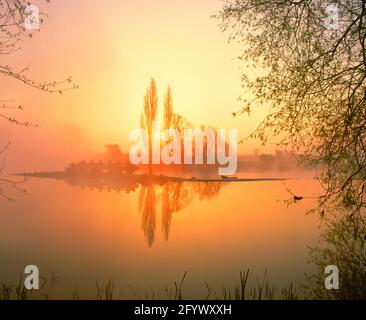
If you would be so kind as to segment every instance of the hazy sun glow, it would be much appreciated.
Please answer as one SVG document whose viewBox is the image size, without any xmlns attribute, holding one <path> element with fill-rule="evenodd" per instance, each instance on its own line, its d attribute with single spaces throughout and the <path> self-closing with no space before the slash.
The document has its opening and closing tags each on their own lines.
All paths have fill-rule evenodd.
<svg viewBox="0 0 366 320">
<path fill-rule="evenodd" d="M 239 136 L 244 137 L 254 129 L 265 112 L 259 110 L 251 116 L 234 119 L 231 113 L 241 108 L 236 98 L 242 93 L 239 63 L 236 59 L 240 52 L 238 44 L 227 44 L 228 35 L 221 33 L 211 15 L 217 13 L 223 3 L 218 0 L 157 1 L 135 0 L 128 1 L 112 0 L 107 3 L 101 0 L 91 1 L 83 0 L 77 1 L 63 0 L 44 7 L 49 17 L 33 39 L 25 41 L 22 50 L 7 58 L 20 69 L 32 61 L 30 75 L 37 80 L 59 80 L 71 75 L 80 88 L 61 95 L 51 95 L 36 91 L 12 80 L 2 79 L 2 87 L 8 98 L 15 98 L 16 102 L 25 106 L 25 111 L 16 116 L 41 124 L 39 129 L 19 129 L 9 124 L 1 129 L 2 142 L 11 139 L 16 147 L 9 151 L 9 170 L 27 170 L 50 169 L 63 166 L 68 162 L 103 150 L 103 146 L 108 143 L 118 143 L 124 151 L 128 151 L 128 135 L 132 129 L 138 127 L 139 115 L 146 86 L 151 77 L 155 78 L 158 88 L 160 114 L 162 109 L 166 87 L 171 84 L 175 111 L 181 114 L 196 126 L 207 125 L 223 128 L 238 128 Z M 257 147 L 257 142 L 253 141 L 239 147 L 239 152 L 250 152 Z M 24 163 L 25 156 L 28 161 Z"/>
</svg>

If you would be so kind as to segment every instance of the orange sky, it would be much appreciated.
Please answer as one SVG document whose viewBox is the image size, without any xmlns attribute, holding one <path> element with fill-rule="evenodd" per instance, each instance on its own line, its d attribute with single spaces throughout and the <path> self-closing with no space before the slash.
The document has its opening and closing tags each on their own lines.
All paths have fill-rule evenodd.
<svg viewBox="0 0 366 320">
<path fill-rule="evenodd" d="M 264 115 L 265 110 L 255 110 L 250 117 L 244 116 L 239 119 L 233 119 L 231 113 L 241 108 L 237 98 L 242 91 L 240 80 L 240 64 L 236 58 L 241 52 L 237 43 L 227 44 L 228 35 L 220 32 L 216 21 L 209 16 L 218 12 L 223 3 L 219 0 L 110 0 L 106 1 L 98 0 L 59 0 L 42 6 L 42 10 L 48 13 L 49 17 L 32 39 L 26 39 L 20 52 L 1 58 L 2 62 L 21 68 L 32 61 L 32 66 L 29 75 L 36 80 L 60 80 L 71 75 L 81 88 L 63 95 L 40 92 L 12 80 L 1 78 L 1 99 L 15 99 L 15 103 L 25 105 L 25 112 L 13 114 L 20 118 L 39 123 L 41 127 L 37 129 L 22 128 L 2 122 L 0 130 L 2 144 L 11 138 L 13 144 L 8 153 L 7 170 L 29 170 L 58 169 L 69 161 L 79 159 L 87 154 L 101 152 L 106 143 L 118 143 L 127 152 L 129 131 L 137 126 L 144 92 L 150 77 L 154 77 L 158 86 L 161 112 L 164 92 L 169 83 L 172 88 L 175 111 L 183 115 L 197 126 L 203 124 L 223 128 L 237 128 L 241 138 L 249 134 Z M 240 146 L 239 152 L 250 153 L 259 143 L 253 141 Z M 42 4 L 46 1 L 33 1 Z"/>
</svg>

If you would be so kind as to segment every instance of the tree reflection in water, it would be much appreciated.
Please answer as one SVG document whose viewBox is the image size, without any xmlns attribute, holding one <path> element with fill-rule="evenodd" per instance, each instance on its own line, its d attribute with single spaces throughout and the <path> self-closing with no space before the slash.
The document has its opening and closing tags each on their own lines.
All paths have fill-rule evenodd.
<svg viewBox="0 0 366 320">
<path fill-rule="evenodd" d="M 156 221 L 156 194 L 154 185 L 150 184 L 141 188 L 139 196 L 139 210 L 142 215 L 142 227 L 144 234 L 149 246 L 152 246 L 155 237 Z"/>
<path fill-rule="evenodd" d="M 188 181 L 184 182 L 166 181 L 163 179 L 152 178 L 141 179 L 137 182 L 136 178 L 130 175 L 94 175 L 62 175 L 57 179 L 62 179 L 72 186 L 77 186 L 83 189 L 88 188 L 92 190 L 96 189 L 100 191 L 104 190 L 130 193 L 139 190 L 138 207 L 142 219 L 141 226 L 149 247 L 153 245 L 155 237 L 157 213 L 160 208 L 161 212 L 161 218 L 162 230 L 164 238 L 167 242 L 169 236 L 172 218 L 173 214 L 182 210 L 188 206 L 197 196 L 199 201 L 206 200 L 210 200 L 218 196 L 220 191 L 228 182 L 216 182 Z"/>
<path fill-rule="evenodd" d="M 142 223 L 142 227 L 144 234 L 149 246 L 152 246 L 155 237 L 157 208 L 160 206 L 161 210 L 161 222 L 163 235 L 166 241 L 168 241 L 173 213 L 181 211 L 191 203 L 198 194 L 198 200 L 209 200 L 215 198 L 219 193 L 221 189 L 226 183 L 222 182 L 168 182 L 161 186 L 152 184 L 142 185 L 139 192 L 139 210 L 141 214 Z"/>
<path fill-rule="evenodd" d="M 314 272 L 305 275 L 305 281 L 303 285 L 305 298 L 316 299 L 366 299 L 366 218 L 365 211 L 357 214 L 330 214 L 324 218 L 325 228 L 321 236 L 321 244 L 315 248 L 311 248 L 308 260 L 315 268 Z M 45 173 L 37 176 L 64 180 L 71 185 L 94 190 L 124 192 L 128 193 L 138 191 L 138 209 L 141 215 L 141 226 L 149 248 L 153 245 L 155 238 L 158 212 L 161 212 L 161 228 L 164 240 L 168 242 L 172 222 L 173 214 L 184 209 L 196 198 L 200 201 L 213 199 L 219 195 L 221 189 L 230 182 L 224 181 L 217 182 L 187 181 L 167 181 L 156 177 L 137 180 L 133 175 L 107 175 L 103 174 L 75 175 L 70 175 L 50 173 Z M 324 268 L 329 265 L 334 265 L 338 267 L 339 273 L 339 290 L 326 290 L 324 282 L 327 276 Z"/>
</svg>

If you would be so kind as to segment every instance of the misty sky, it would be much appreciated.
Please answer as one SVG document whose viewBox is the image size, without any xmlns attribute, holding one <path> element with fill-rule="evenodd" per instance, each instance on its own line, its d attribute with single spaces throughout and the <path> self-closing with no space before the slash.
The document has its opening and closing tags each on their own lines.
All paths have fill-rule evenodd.
<svg viewBox="0 0 366 320">
<path fill-rule="evenodd" d="M 128 137 L 130 130 L 137 126 L 144 92 L 150 77 L 154 77 L 158 85 L 160 112 L 167 84 L 171 84 L 175 111 L 183 115 L 196 126 L 207 125 L 222 128 L 238 128 L 240 137 L 244 137 L 250 133 L 265 113 L 258 109 L 250 117 L 244 116 L 237 120 L 232 118 L 232 112 L 241 108 L 237 98 L 242 91 L 240 80 L 240 63 L 236 58 L 240 53 L 239 44 L 227 44 L 228 34 L 222 34 L 211 15 L 217 13 L 223 2 L 219 0 L 160 0 L 156 1 L 140 0 L 94 0 L 61 0 L 47 4 L 43 1 L 35 1 L 49 16 L 33 39 L 25 39 L 22 50 L 12 55 L 2 58 L 4 62 L 20 69 L 32 62 L 28 75 L 38 81 L 61 80 L 71 75 L 80 88 L 62 95 L 40 92 L 12 80 L 1 78 L 1 99 L 14 99 L 14 103 L 25 105 L 25 111 L 11 114 L 22 120 L 27 120 L 41 124 L 39 128 L 23 128 L 2 122 L 0 131 L 2 144 L 11 139 L 12 145 L 7 154 L 6 171 L 23 170 L 41 170 L 62 169 L 65 164 L 102 151 L 106 143 L 119 143 L 124 151 L 128 151 Z M 253 140 L 239 147 L 240 152 L 248 153 L 258 146 Z"/>
</svg>

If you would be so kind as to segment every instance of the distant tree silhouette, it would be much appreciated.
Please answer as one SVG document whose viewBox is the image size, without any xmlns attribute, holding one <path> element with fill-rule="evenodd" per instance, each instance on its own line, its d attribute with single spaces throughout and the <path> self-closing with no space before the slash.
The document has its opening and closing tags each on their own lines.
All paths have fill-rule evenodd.
<svg viewBox="0 0 366 320">
<path fill-rule="evenodd" d="M 177 113 L 173 113 L 171 123 L 171 127 L 179 131 L 181 136 L 181 150 L 184 150 L 184 143 L 185 139 L 184 134 L 184 129 L 188 128 L 192 128 L 192 124 L 184 117 L 181 115 Z M 184 152 L 181 152 L 181 161 L 183 164 L 184 160 Z"/>
<path fill-rule="evenodd" d="M 164 128 L 165 130 L 170 128 L 171 126 L 172 119 L 173 115 L 173 105 L 172 94 L 170 86 L 168 86 L 165 97 L 164 104 Z"/>
<path fill-rule="evenodd" d="M 172 91 L 169 85 L 164 98 L 163 123 L 163 129 L 166 130 L 171 128 L 176 130 L 180 133 L 181 147 L 180 145 L 181 150 L 184 150 L 184 129 L 192 129 L 193 127 L 192 123 L 179 113 L 174 112 Z M 157 103 L 158 99 L 156 95 L 156 85 L 153 78 L 150 85 L 147 89 L 144 98 L 144 106 L 143 111 L 140 115 L 140 126 L 147 131 L 149 139 L 149 172 L 152 173 L 151 159 L 152 139 L 152 122 L 156 119 L 157 111 Z M 202 160 L 206 161 L 208 151 L 215 153 L 216 144 L 212 145 L 213 150 L 208 150 L 208 146 L 207 139 L 202 139 L 204 159 Z M 195 148 L 195 143 L 193 142 L 191 155 L 194 159 L 196 151 Z M 184 151 L 181 154 L 181 163 L 184 163 Z M 201 126 L 201 130 L 212 129 L 209 127 L 205 126 Z M 217 130 L 213 129 L 216 139 L 218 139 Z M 225 142 L 226 149 L 229 149 L 229 144 Z M 172 140 L 170 139 L 164 142 L 167 144 Z M 161 145 L 165 143 L 162 141 Z"/>
<path fill-rule="evenodd" d="M 356 0 L 337 0 L 333 1 L 303 0 L 291 1 L 227 0 L 222 10 L 216 17 L 220 19 L 220 26 L 223 31 L 231 30 L 230 40 L 236 39 L 243 44 L 243 54 L 239 57 L 249 66 L 259 70 L 256 76 L 251 72 L 243 73 L 242 78 L 246 96 L 242 98 L 243 105 L 241 110 L 232 114 L 236 116 L 251 111 L 252 106 L 264 104 L 270 106 L 270 112 L 251 136 L 266 142 L 269 136 L 278 135 L 281 139 L 281 145 L 289 146 L 301 154 L 301 159 L 310 163 L 317 167 L 319 172 L 318 178 L 325 191 L 319 202 L 319 212 L 325 207 L 355 212 L 363 212 L 365 208 L 366 182 L 366 55 L 365 47 L 366 31 L 366 1 Z M 334 9 L 338 8 L 338 16 Z"/>
<path fill-rule="evenodd" d="M 105 156 L 110 160 L 120 160 L 122 157 L 122 152 L 118 144 L 107 144 L 106 146 L 105 144 L 106 152 Z"/>
<path fill-rule="evenodd" d="M 152 175 L 152 142 L 153 136 L 152 138 L 153 131 L 152 133 L 153 126 L 152 128 L 153 123 L 156 119 L 158 108 L 158 102 L 157 89 L 156 84 L 154 79 L 152 78 L 150 82 L 150 85 L 146 88 L 146 92 L 144 97 L 143 106 L 143 111 L 140 118 L 140 127 L 147 130 L 149 146 L 149 174 Z"/>
</svg>

